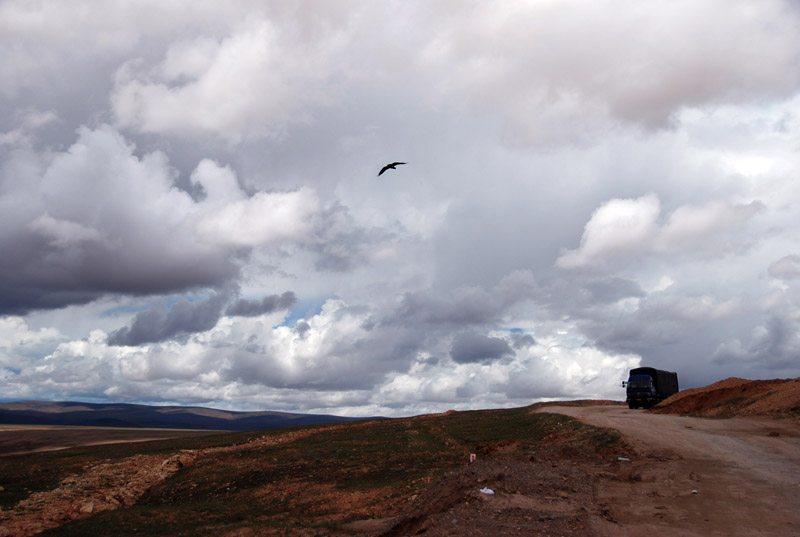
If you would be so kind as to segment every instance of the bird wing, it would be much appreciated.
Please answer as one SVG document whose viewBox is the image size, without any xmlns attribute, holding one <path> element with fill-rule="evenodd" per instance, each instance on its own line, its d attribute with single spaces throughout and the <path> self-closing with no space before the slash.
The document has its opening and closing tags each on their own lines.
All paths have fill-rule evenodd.
<svg viewBox="0 0 800 537">
<path fill-rule="evenodd" d="M 379 176 L 389 169 L 395 169 L 395 166 L 400 165 L 407 164 L 404 162 L 395 162 L 388 164 L 383 167 L 378 174 L 378 176 Z"/>
</svg>

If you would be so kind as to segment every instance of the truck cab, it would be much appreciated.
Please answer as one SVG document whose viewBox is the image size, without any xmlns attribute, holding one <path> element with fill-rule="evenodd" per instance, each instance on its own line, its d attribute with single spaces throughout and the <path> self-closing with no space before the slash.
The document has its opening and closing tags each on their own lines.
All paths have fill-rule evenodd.
<svg viewBox="0 0 800 537">
<path fill-rule="evenodd" d="M 652 378 L 648 375 L 631 375 L 627 383 L 626 398 L 630 408 L 636 408 L 640 406 L 647 408 L 652 405 L 656 397 L 656 391 Z"/>
</svg>

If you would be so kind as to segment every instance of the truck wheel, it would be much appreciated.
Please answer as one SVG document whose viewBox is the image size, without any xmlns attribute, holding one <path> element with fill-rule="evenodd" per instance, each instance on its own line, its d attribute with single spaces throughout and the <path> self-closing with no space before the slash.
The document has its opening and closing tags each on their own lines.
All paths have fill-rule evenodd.
<svg viewBox="0 0 800 537">
<path fill-rule="evenodd" d="M 635 403 L 630 402 L 628 403 L 629 409 L 634 409 L 637 407 L 633 404 Z"/>
</svg>

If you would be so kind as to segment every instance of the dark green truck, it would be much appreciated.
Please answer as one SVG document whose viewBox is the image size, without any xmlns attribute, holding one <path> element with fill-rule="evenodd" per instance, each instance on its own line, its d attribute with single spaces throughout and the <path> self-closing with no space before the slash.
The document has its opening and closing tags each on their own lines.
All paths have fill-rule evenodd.
<svg viewBox="0 0 800 537">
<path fill-rule="evenodd" d="M 641 367 L 630 370 L 628 382 L 623 382 L 623 387 L 626 387 L 626 401 L 630 409 L 641 408 L 649 408 L 660 402 L 679 391 L 677 373 L 660 370 L 650 367 Z"/>
</svg>

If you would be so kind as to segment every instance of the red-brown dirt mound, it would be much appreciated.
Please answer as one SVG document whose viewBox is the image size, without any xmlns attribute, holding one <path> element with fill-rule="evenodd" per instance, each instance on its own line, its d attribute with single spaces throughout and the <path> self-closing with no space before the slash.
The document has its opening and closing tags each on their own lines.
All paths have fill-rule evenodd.
<svg viewBox="0 0 800 537">
<path fill-rule="evenodd" d="M 654 413 L 690 415 L 712 417 L 726 417 L 756 415 L 777 416 L 800 416 L 800 378 L 792 379 L 751 380 L 732 377 L 701 388 L 683 390 L 652 408 Z"/>
</svg>

